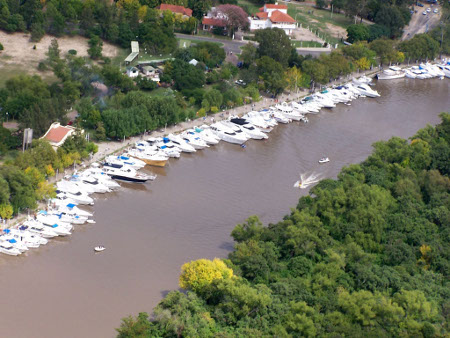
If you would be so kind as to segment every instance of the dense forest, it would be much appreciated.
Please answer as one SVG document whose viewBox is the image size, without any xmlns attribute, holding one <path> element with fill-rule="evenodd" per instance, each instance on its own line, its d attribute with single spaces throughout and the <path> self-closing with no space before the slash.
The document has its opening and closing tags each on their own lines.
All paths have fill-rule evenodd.
<svg viewBox="0 0 450 338">
<path fill-rule="evenodd" d="M 172 291 L 159 303 L 150 319 L 147 313 L 124 319 L 118 331 L 118 337 L 270 337 L 326 336 L 381 337 L 392 336 L 437 337 L 449 335 L 448 318 L 450 311 L 449 265 L 450 185 L 450 113 L 441 113 L 442 122 L 435 127 L 429 126 L 419 131 L 410 141 L 395 137 L 387 141 L 375 142 L 372 153 L 363 163 L 343 168 L 337 179 L 325 179 L 310 191 L 309 195 L 301 198 L 295 208 L 278 223 L 263 226 L 255 215 L 231 231 L 236 246 L 227 259 L 200 260 L 187 263 L 181 268 L 180 285 L 186 292 Z"/>
</svg>

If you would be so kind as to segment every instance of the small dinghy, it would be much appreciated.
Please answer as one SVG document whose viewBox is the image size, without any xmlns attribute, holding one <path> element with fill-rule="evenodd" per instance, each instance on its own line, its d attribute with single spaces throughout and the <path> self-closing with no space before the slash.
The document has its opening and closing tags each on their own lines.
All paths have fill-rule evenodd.
<svg viewBox="0 0 450 338">
<path fill-rule="evenodd" d="M 325 158 L 321 158 L 318 162 L 321 164 L 326 163 L 330 161 L 328 157 L 323 157 Z"/>
<path fill-rule="evenodd" d="M 96 246 L 94 249 L 95 252 L 101 252 L 105 250 L 106 248 L 103 246 Z"/>
<path fill-rule="evenodd" d="M 301 190 L 302 186 L 302 181 L 300 180 L 296 182 L 295 183 L 293 187 L 296 188 L 300 188 Z"/>
</svg>

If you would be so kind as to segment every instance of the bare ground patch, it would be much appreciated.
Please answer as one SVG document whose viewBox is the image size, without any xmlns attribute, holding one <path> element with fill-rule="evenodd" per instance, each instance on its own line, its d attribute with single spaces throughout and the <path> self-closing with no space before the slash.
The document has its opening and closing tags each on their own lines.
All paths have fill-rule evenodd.
<svg viewBox="0 0 450 338">
<path fill-rule="evenodd" d="M 54 37 L 45 35 L 39 43 L 30 42 L 30 34 L 18 33 L 8 34 L 0 30 L 0 42 L 4 45 L 4 50 L 0 55 L 0 72 L 5 73 L 10 73 L 13 69 L 17 69 L 21 73 L 34 74 L 38 72 L 37 67 L 40 62 L 46 59 L 46 54 L 51 42 Z M 68 51 L 72 49 L 76 50 L 78 56 L 87 56 L 88 44 L 88 39 L 80 36 L 64 37 L 57 38 L 62 57 L 66 55 Z M 112 58 L 118 56 L 120 52 L 119 48 L 109 43 L 103 42 L 103 55 Z M 36 45 L 36 49 L 32 48 Z"/>
<path fill-rule="evenodd" d="M 345 40 L 347 36 L 347 32 L 345 28 L 341 27 L 328 23 L 326 23 L 327 31 L 328 29 L 329 33 L 332 37 L 339 38 L 344 37 Z"/>
</svg>

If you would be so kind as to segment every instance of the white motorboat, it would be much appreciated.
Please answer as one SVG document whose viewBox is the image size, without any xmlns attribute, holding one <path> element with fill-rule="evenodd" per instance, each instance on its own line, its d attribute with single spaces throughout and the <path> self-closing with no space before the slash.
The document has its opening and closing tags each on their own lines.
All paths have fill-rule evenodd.
<svg viewBox="0 0 450 338">
<path fill-rule="evenodd" d="M 103 169 L 106 174 L 107 174 L 114 179 L 130 182 L 139 183 L 144 183 L 150 180 L 152 180 L 156 179 L 156 176 L 137 173 L 133 168 L 122 168 L 104 167 Z"/>
<path fill-rule="evenodd" d="M 167 137 L 167 139 L 173 142 L 176 146 L 180 148 L 180 150 L 184 152 L 191 153 L 196 152 L 196 150 L 193 146 L 189 144 L 181 137 L 179 135 L 169 134 Z M 164 137 L 163 140 L 165 139 Z"/>
<path fill-rule="evenodd" d="M 92 205 L 94 204 L 94 200 L 85 193 L 79 192 L 81 191 L 74 192 L 57 190 L 57 197 L 61 199 L 67 198 L 68 199 L 72 200 L 77 203 L 81 205 Z"/>
<path fill-rule="evenodd" d="M 95 252 L 101 252 L 105 250 L 106 249 L 105 247 L 100 245 L 101 246 L 96 246 L 94 249 Z"/>
<path fill-rule="evenodd" d="M 216 135 L 222 140 L 231 143 L 238 144 L 242 144 L 246 142 L 248 138 L 244 135 L 240 134 L 239 135 L 235 133 L 232 129 L 223 124 L 219 122 L 216 122 L 210 126 L 211 131 Z"/>
<path fill-rule="evenodd" d="M 278 125 L 278 123 L 277 121 L 274 117 L 269 110 L 264 110 L 258 112 L 260 116 L 268 126 L 272 128 Z"/>
<path fill-rule="evenodd" d="M 127 155 L 134 158 L 139 159 L 143 161 L 147 164 L 152 166 L 163 167 L 165 166 L 169 158 L 167 155 L 160 151 L 149 148 L 143 150 L 137 149 L 132 149 L 128 151 Z"/>
<path fill-rule="evenodd" d="M 1 252 L 8 255 L 16 256 L 21 254 L 21 252 L 10 243 L 8 242 L 2 241 L 4 242 L 0 242 L 0 252 Z"/>
<path fill-rule="evenodd" d="M 190 129 L 186 131 L 191 133 L 193 132 L 201 138 L 209 145 L 215 145 L 219 143 L 220 139 L 215 136 L 210 130 L 208 126 L 208 128 L 204 128 L 204 126 L 199 127 L 201 128 L 196 127 L 195 129 Z"/>
<path fill-rule="evenodd" d="M 268 139 L 268 136 L 252 124 L 245 119 L 243 118 L 234 117 L 236 118 L 231 118 L 229 121 L 233 124 L 237 125 L 246 134 L 253 139 Z"/>
<path fill-rule="evenodd" d="M 411 70 L 412 69 L 407 69 L 405 72 L 405 76 L 408 78 L 415 79 L 417 76 L 418 75 Z"/>
<path fill-rule="evenodd" d="M 74 175 L 71 177 L 71 181 L 75 182 L 81 188 L 87 191 L 92 191 L 95 193 L 104 193 L 111 192 L 111 189 L 107 186 L 103 184 L 100 180 L 96 178 L 92 175 L 84 174 L 86 175 Z"/>
<path fill-rule="evenodd" d="M 353 78 L 352 81 L 356 86 L 359 85 L 364 84 L 368 84 L 372 82 L 372 79 L 366 76 L 363 76 L 357 79 L 355 78 Z"/>
<path fill-rule="evenodd" d="M 450 78 L 450 65 L 448 64 L 441 64 L 443 65 L 438 65 L 439 69 L 443 72 L 445 77 Z"/>
<path fill-rule="evenodd" d="M 143 168 L 146 164 L 145 162 L 135 158 L 131 158 L 127 156 L 108 156 L 105 160 L 104 162 L 108 165 L 112 167 L 118 168 L 122 168 L 124 166 L 128 166 L 133 168 L 137 170 Z"/>
<path fill-rule="evenodd" d="M 356 88 L 360 91 L 361 95 L 362 95 L 374 98 L 380 96 L 378 92 L 369 87 L 368 85 L 362 84 L 363 85 L 358 85 Z"/>
<path fill-rule="evenodd" d="M 203 149 L 209 147 L 209 145 L 198 135 L 194 132 L 190 131 L 186 131 L 181 134 L 181 137 L 185 140 L 196 149 Z"/>
<path fill-rule="evenodd" d="M 45 238 L 50 238 L 57 237 L 58 235 L 55 231 L 45 226 L 40 222 L 36 220 L 32 219 L 29 219 L 23 223 L 23 226 L 26 226 L 30 232 L 38 235 Z"/>
<path fill-rule="evenodd" d="M 88 176 L 96 179 L 100 183 L 106 187 L 111 190 L 114 190 L 120 188 L 120 185 L 103 172 L 102 169 L 98 168 L 90 168 L 79 174 L 81 175 L 79 176 Z"/>
<path fill-rule="evenodd" d="M 292 122 L 292 120 L 286 117 L 280 112 L 276 110 L 270 110 L 269 112 L 272 117 L 279 123 L 287 124 L 288 123 Z"/>
<path fill-rule="evenodd" d="M 328 157 L 325 157 L 321 158 L 318 162 L 321 164 L 323 164 L 331 161 L 329 159 Z"/>
<path fill-rule="evenodd" d="M 300 121 L 304 116 L 303 114 L 298 111 L 295 110 L 285 102 L 282 102 L 284 103 L 275 106 L 285 117 L 291 119 L 291 120 Z"/>
<path fill-rule="evenodd" d="M 396 66 L 392 66 L 387 69 L 383 70 L 381 73 L 377 74 L 377 79 L 380 80 L 387 80 L 401 78 L 405 77 L 406 73 L 405 72 L 402 68 Z"/>
<path fill-rule="evenodd" d="M 166 155 L 173 158 L 179 158 L 181 153 L 181 149 L 168 139 L 166 138 L 150 138 L 146 141 L 151 147 L 154 146 L 160 150 Z"/>
<path fill-rule="evenodd" d="M 232 130 L 238 135 L 240 135 L 248 140 L 252 138 L 251 137 L 239 127 L 239 126 L 228 121 L 222 121 L 218 123 L 221 123 Z"/>
<path fill-rule="evenodd" d="M 73 228 L 73 226 L 69 223 L 61 221 L 60 220 L 58 216 L 49 214 L 44 210 L 42 210 L 37 213 L 36 220 L 40 222 L 45 226 L 49 227 L 59 235 L 62 236 L 66 236 L 71 234 L 71 232 L 70 232 Z"/>
<path fill-rule="evenodd" d="M 14 236 L 9 233 L 10 234 L 5 234 L 0 236 L 0 242 L 9 243 L 15 248 L 19 250 L 22 253 L 29 250 L 28 246 L 19 239 L 15 239 Z"/>
<path fill-rule="evenodd" d="M 330 95 L 324 95 L 324 93 L 316 93 L 312 95 L 315 100 L 321 103 L 322 107 L 330 109 L 336 107 L 336 105 L 334 101 L 328 96 Z M 295 102 L 292 103 L 292 104 L 294 108 L 300 107 L 306 110 L 302 105 Z"/>
<path fill-rule="evenodd" d="M 266 122 L 259 112 L 253 111 L 252 111 L 242 116 L 255 126 L 259 128 L 262 131 L 268 133 L 266 132 L 270 132 L 273 130 L 273 126 Z M 277 113 L 281 115 L 282 115 L 279 111 L 274 109 L 273 111 L 279 112 Z"/>
<path fill-rule="evenodd" d="M 37 244 L 37 246 L 44 245 L 48 244 L 48 240 L 38 234 L 35 234 L 28 230 L 30 228 L 24 225 L 20 225 L 18 229 L 14 229 L 14 228 L 10 229 L 11 233 L 22 238 L 27 242 L 32 242 Z"/>
</svg>

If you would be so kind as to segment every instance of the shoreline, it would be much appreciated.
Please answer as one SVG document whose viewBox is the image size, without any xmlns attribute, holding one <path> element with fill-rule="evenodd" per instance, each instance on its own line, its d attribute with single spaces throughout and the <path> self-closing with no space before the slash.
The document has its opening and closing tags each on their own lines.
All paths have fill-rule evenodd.
<svg viewBox="0 0 450 338">
<path fill-rule="evenodd" d="M 67 175 L 71 175 L 77 170 L 84 169 L 93 163 L 101 161 L 108 156 L 120 153 L 138 141 L 146 137 L 162 137 L 172 133 L 179 133 L 185 130 L 201 126 L 206 123 L 212 123 L 212 119 L 216 122 L 228 119 L 229 116 L 234 115 L 241 116 L 253 110 L 259 111 L 270 107 L 279 102 L 287 102 L 298 101 L 311 94 L 309 90 L 299 90 L 295 93 L 291 92 L 283 93 L 276 98 L 268 98 L 260 96 L 261 100 L 254 103 L 251 103 L 198 118 L 179 123 L 168 127 L 163 130 L 154 130 L 149 133 L 133 136 L 123 141 L 112 141 L 96 143 L 98 147 L 98 152 L 89 159 L 82 161 L 81 165 L 75 165 L 54 176 L 47 179 L 47 182 L 54 184 L 62 179 Z M 373 69 L 361 72 L 352 73 L 343 78 L 328 83 L 325 87 L 331 87 L 346 84 L 351 82 L 353 78 L 364 76 L 368 76 L 372 77 L 383 69 L 379 66 Z M 30 211 L 26 213 L 21 213 L 14 217 L 8 220 L 4 223 L 0 222 L 0 229 L 4 230 L 18 225 L 29 217 Z M 36 210 L 45 209 L 47 203 L 43 201 L 39 201 Z M 402 64 L 402 68 L 409 66 Z"/>
</svg>

